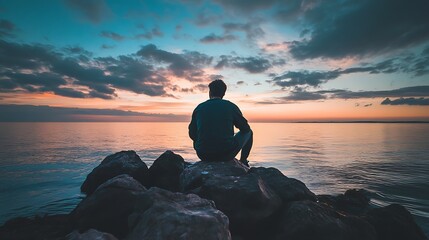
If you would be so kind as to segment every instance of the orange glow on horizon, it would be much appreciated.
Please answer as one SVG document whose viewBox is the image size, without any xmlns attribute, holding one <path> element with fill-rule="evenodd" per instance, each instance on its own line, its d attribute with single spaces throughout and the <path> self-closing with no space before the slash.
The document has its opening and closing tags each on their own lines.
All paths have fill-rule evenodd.
<svg viewBox="0 0 429 240">
<path fill-rule="evenodd" d="M 227 99 L 238 105 L 249 122 L 282 122 L 305 121 L 410 121 L 429 121 L 429 106 L 411 106 L 400 105 L 396 106 L 386 105 L 381 105 L 382 98 L 368 99 L 330 100 L 320 101 L 291 102 L 287 104 L 258 104 L 257 100 L 265 99 L 270 94 L 255 94 L 249 97 L 237 92 L 228 92 Z M 113 100 L 69 98 L 55 95 L 51 93 L 23 94 L 15 94 L 10 98 L 2 98 L 2 104 L 34 105 L 38 106 L 42 105 L 54 107 L 106 109 L 111 109 L 149 114 L 142 116 L 117 116 L 95 115 L 76 115 L 72 117 L 76 121 L 116 121 L 123 122 L 142 121 L 146 122 L 151 121 L 188 121 L 194 108 L 200 103 L 208 99 L 207 93 L 200 93 L 188 94 L 181 98 L 175 99 L 163 97 L 152 97 L 131 93 L 124 94 L 118 90 L 119 97 Z M 361 106 L 368 105 L 368 107 Z"/>
</svg>

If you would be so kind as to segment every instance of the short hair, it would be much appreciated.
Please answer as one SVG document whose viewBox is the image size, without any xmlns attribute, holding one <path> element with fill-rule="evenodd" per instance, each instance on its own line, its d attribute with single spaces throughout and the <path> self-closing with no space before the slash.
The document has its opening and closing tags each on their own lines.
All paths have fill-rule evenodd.
<svg viewBox="0 0 429 240">
<path fill-rule="evenodd" d="M 210 95 L 214 97 L 223 97 L 225 94 L 227 87 L 223 80 L 217 79 L 213 81 L 208 85 L 210 90 Z"/>
</svg>

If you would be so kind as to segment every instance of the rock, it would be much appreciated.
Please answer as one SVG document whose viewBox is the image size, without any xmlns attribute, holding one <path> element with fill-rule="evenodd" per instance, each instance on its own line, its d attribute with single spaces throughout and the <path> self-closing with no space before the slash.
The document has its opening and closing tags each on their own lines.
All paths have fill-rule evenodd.
<svg viewBox="0 0 429 240">
<path fill-rule="evenodd" d="M 5 240 L 25 240 L 32 239 L 36 240 L 55 239 L 61 239 L 73 230 L 72 226 L 73 227 L 68 214 L 59 214 L 61 215 L 45 216 L 41 217 L 37 216 L 34 218 L 24 218 L 22 217 L 9 220 L 4 225 L 0 227 L 0 239 Z"/>
<path fill-rule="evenodd" d="M 89 229 L 89 230 L 83 233 L 80 233 L 76 230 L 66 236 L 66 239 L 69 240 L 118 240 L 117 238 L 112 235 L 108 233 L 100 232 L 94 229 Z"/>
<path fill-rule="evenodd" d="M 180 191 L 180 175 L 184 169 L 184 160 L 181 156 L 176 154 L 171 151 L 165 151 L 161 156 L 157 158 L 149 169 L 149 184 L 151 187 L 153 186 L 176 192 Z"/>
<path fill-rule="evenodd" d="M 369 209 L 369 202 L 370 200 L 368 196 L 369 194 L 368 192 L 362 189 L 356 190 L 358 189 L 350 189 L 343 194 L 335 196 L 329 195 L 317 195 L 318 201 L 326 204 L 330 206 L 336 210 L 348 214 L 359 216 L 363 216 Z"/>
<path fill-rule="evenodd" d="M 260 229 L 259 225 L 261 225 L 269 220 L 279 208 L 281 204 L 281 200 L 264 182 L 259 176 L 252 174 L 247 174 L 240 176 L 211 175 L 203 179 L 203 183 L 201 187 L 194 190 L 200 197 L 206 198 L 214 201 L 217 208 L 226 214 L 230 221 L 231 231 L 234 233 L 251 233 Z"/>
<path fill-rule="evenodd" d="M 323 195 L 315 196 L 301 181 L 286 177 L 278 169 L 258 167 L 249 169 L 237 160 L 222 162 L 199 162 L 192 164 L 185 162 L 182 157 L 170 151 L 163 153 L 154 163 L 149 170 L 134 151 L 123 151 L 106 157 L 88 176 L 80 189 L 88 194 L 70 214 L 40 217 L 34 219 L 20 218 L 10 220 L 0 227 L 0 239 L 103 239 L 107 240 L 124 239 L 128 240 L 147 239 L 193 239 L 216 240 L 220 239 L 249 240 L 263 239 L 314 240 L 395 240 L 404 239 L 423 240 L 427 238 L 406 209 L 402 206 L 394 204 L 387 207 L 371 209 L 367 192 L 363 190 L 349 190 L 339 196 Z M 148 191 L 144 186 L 152 186 Z M 180 190 L 190 194 L 179 193 Z"/>
<path fill-rule="evenodd" d="M 184 168 L 187 168 L 193 165 L 195 163 L 184 161 Z"/>
<path fill-rule="evenodd" d="M 332 209 L 321 204 L 306 200 L 307 201 L 298 201 L 290 202 L 283 212 L 283 215 L 280 221 L 279 228 L 280 232 L 275 239 L 302 240 L 311 240 L 315 239 L 322 240 L 375 240 L 377 239 L 375 230 L 369 223 L 362 219 L 356 217 L 340 215 Z"/>
<path fill-rule="evenodd" d="M 428 239 L 425 235 L 421 229 L 415 222 L 411 214 L 402 206 L 398 204 L 392 204 L 382 208 L 376 208 L 369 211 L 367 215 L 367 220 L 375 227 L 379 240 L 403 240 L 407 239 L 420 240 L 426 240 Z"/>
<path fill-rule="evenodd" d="M 257 167 L 251 167 L 248 173 L 251 174 L 255 174 L 261 177 L 276 194 L 281 198 L 284 203 L 292 201 L 301 200 L 308 200 L 315 201 L 317 196 L 313 193 L 307 188 L 305 184 L 298 180 L 293 178 L 289 178 L 282 174 L 278 169 L 270 167 L 271 168 Z"/>
<path fill-rule="evenodd" d="M 215 240 L 227 240 L 231 239 L 230 233 L 228 227 L 228 219 L 223 213 L 216 209 L 213 202 L 199 197 L 193 194 L 174 193 L 158 188 L 154 187 L 145 192 L 144 195 L 151 200 L 143 202 L 139 212 L 135 212 L 130 218 L 130 233 L 125 239 L 130 240 L 149 239 L 154 240 L 173 239 L 190 240 L 194 239 Z"/>
<path fill-rule="evenodd" d="M 229 161 L 219 162 L 199 161 L 184 169 L 180 177 L 180 187 L 182 192 L 187 192 L 192 190 L 201 186 L 203 177 L 207 177 L 209 175 L 235 176 L 240 176 L 246 174 L 249 168 L 242 164 L 238 160 L 234 159 Z"/>
<path fill-rule="evenodd" d="M 81 191 L 88 195 L 92 194 L 99 185 L 112 178 L 119 175 L 123 174 L 127 174 L 131 176 L 137 180 L 144 185 L 146 184 L 147 180 L 148 169 L 146 164 L 142 161 L 135 151 L 122 151 L 117 153 L 107 156 L 87 177 L 81 187 Z"/>
<path fill-rule="evenodd" d="M 133 212 L 134 207 L 140 196 L 145 190 L 143 186 L 133 178 L 127 174 L 123 174 L 115 177 L 109 180 L 97 188 L 95 192 L 83 199 L 75 209 L 71 213 L 72 218 L 79 231 L 85 231 L 92 228 L 96 229 L 100 231 L 107 232 L 112 234 L 119 238 L 125 236 L 128 231 L 128 216 Z"/>
</svg>

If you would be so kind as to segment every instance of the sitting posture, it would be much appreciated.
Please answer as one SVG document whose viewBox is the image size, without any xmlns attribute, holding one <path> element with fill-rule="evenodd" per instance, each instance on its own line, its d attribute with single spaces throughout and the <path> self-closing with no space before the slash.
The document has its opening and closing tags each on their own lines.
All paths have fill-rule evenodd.
<svg viewBox="0 0 429 240">
<path fill-rule="evenodd" d="M 209 100 L 198 105 L 193 112 L 191 121 L 189 125 L 189 136 L 193 141 L 193 145 L 199 158 L 203 161 L 226 161 L 234 159 L 241 149 L 241 154 L 240 161 L 248 166 L 248 158 L 253 142 L 253 133 L 247 121 L 243 116 L 239 108 L 231 102 L 223 99 L 227 88 L 226 84 L 221 80 L 214 80 L 209 85 Z M 241 130 L 234 135 L 234 126 Z"/>
</svg>

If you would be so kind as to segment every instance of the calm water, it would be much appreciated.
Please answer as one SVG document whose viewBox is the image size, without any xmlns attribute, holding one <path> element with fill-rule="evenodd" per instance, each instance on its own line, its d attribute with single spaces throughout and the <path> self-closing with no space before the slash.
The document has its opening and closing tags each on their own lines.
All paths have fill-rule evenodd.
<svg viewBox="0 0 429 240">
<path fill-rule="evenodd" d="M 252 166 L 278 167 L 286 176 L 297 178 L 306 183 L 310 190 L 318 194 L 337 194 L 351 188 L 364 188 L 372 192 L 372 204 L 383 206 L 390 203 L 399 203 L 407 207 L 424 230 L 429 236 L 429 124 L 398 124 L 312 123 L 256 123 L 251 125 L 255 135 L 254 148 L 250 158 Z M 12 217 L 51 213 L 66 213 L 72 210 L 83 197 L 78 190 L 86 175 L 106 156 L 117 151 L 132 149 L 149 165 L 165 150 L 170 149 L 181 155 L 188 161 L 197 161 L 191 142 L 187 135 L 187 123 L 0 123 L 0 224 Z"/>
</svg>

